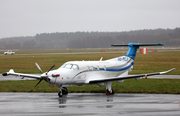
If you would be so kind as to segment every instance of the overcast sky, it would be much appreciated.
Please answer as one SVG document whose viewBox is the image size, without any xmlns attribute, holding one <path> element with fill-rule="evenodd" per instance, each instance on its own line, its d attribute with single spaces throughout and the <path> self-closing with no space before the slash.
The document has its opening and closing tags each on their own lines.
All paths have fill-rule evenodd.
<svg viewBox="0 0 180 116">
<path fill-rule="evenodd" d="M 117 31 L 126 31 L 144 29 L 168 28 L 173 29 L 180 26 L 180 0 L 0 0 L 0 38 L 6 37 L 23 36 L 34 36 L 38 33 L 66 32 L 87 31 L 108 31 L 112 32 Z"/>
</svg>

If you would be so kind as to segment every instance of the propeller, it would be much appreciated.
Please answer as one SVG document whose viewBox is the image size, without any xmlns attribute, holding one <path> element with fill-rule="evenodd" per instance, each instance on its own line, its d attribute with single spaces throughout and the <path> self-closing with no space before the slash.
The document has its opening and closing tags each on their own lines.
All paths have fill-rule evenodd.
<svg viewBox="0 0 180 116">
<path fill-rule="evenodd" d="M 48 71 L 47 73 L 46 71 L 46 76 L 47 74 L 50 70 L 54 68 L 55 65 L 53 65 Z"/>
<path fill-rule="evenodd" d="M 34 86 L 36 87 L 43 79 L 39 79 L 41 80 Z"/>
<path fill-rule="evenodd" d="M 43 72 L 37 63 L 35 63 L 40 72 L 43 74 Z"/>
<path fill-rule="evenodd" d="M 40 72 L 42 73 L 40 81 L 37 83 L 35 87 L 44 79 L 46 79 L 49 83 L 54 90 L 54 88 L 50 83 L 50 81 L 47 74 L 49 74 L 47 73 L 55 67 L 55 65 L 54 65 L 45 73 L 43 73 L 42 69 L 40 67 L 37 63 L 35 63 Z"/>
</svg>

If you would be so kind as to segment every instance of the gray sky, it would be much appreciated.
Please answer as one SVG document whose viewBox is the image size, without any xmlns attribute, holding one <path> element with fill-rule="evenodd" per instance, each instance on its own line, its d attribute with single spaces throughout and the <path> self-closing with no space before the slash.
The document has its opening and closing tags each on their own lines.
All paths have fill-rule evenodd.
<svg viewBox="0 0 180 116">
<path fill-rule="evenodd" d="M 88 31 L 112 31 L 110 32 L 119 31 L 126 31 L 144 29 L 168 28 L 172 29 L 180 26 L 180 0 L 0 0 L 0 38 L 6 37 L 19 36 L 33 36 L 39 33 L 65 32 Z"/>
</svg>

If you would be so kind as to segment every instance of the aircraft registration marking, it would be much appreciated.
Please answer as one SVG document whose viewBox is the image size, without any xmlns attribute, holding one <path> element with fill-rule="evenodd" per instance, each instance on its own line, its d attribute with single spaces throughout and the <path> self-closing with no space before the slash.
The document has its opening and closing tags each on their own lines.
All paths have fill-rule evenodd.
<svg viewBox="0 0 180 116">
<path fill-rule="evenodd" d="M 128 57 L 118 57 L 118 61 L 128 61 Z"/>
</svg>

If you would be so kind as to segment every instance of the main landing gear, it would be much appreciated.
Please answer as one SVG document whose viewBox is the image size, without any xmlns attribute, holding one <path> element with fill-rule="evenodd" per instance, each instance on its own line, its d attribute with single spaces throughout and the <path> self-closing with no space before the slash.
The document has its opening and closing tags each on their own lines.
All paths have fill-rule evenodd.
<svg viewBox="0 0 180 116">
<path fill-rule="evenodd" d="M 106 93 L 106 95 L 113 95 L 114 93 L 113 88 L 110 92 L 107 88 Z"/>
<path fill-rule="evenodd" d="M 113 89 L 111 88 L 112 82 L 107 82 L 106 85 L 106 95 L 113 95 L 114 93 Z"/>
<path fill-rule="evenodd" d="M 59 89 L 58 96 L 61 97 L 64 95 L 67 95 L 68 93 L 68 89 L 65 87 L 61 87 L 60 85 Z"/>
<path fill-rule="evenodd" d="M 111 88 L 112 82 L 107 82 L 106 85 L 106 95 L 113 95 L 114 93 L 113 89 Z M 67 95 L 68 93 L 68 89 L 65 87 L 59 86 L 59 90 L 58 95 L 59 97 L 63 97 L 63 95 Z"/>
</svg>

